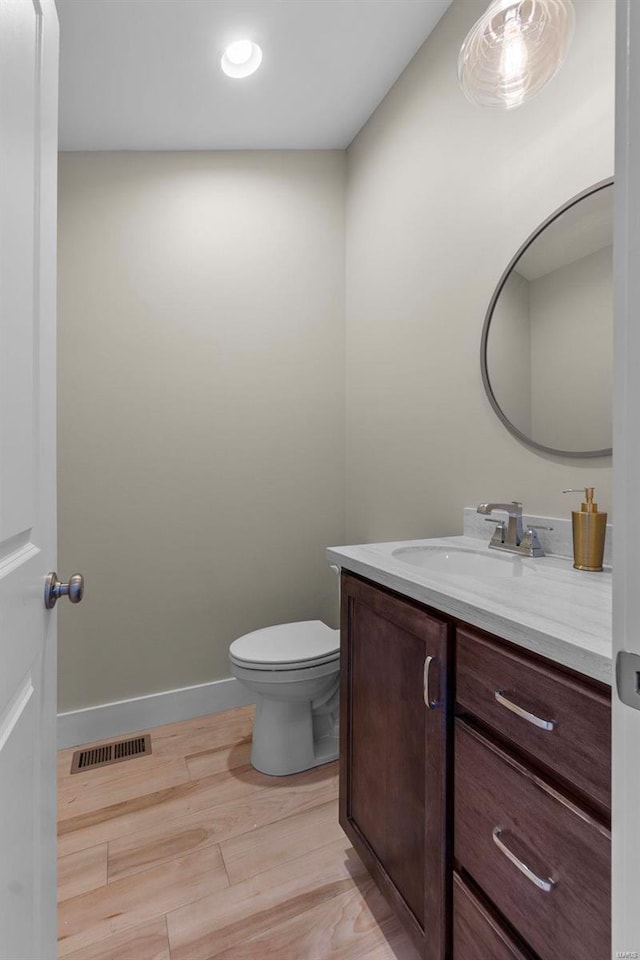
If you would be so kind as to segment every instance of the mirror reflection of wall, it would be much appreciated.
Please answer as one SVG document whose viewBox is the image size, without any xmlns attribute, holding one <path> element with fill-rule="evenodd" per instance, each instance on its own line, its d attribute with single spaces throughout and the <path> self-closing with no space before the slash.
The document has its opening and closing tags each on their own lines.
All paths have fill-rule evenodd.
<svg viewBox="0 0 640 960">
<path fill-rule="evenodd" d="M 532 402 L 531 375 L 531 330 L 529 303 L 529 282 L 515 270 L 510 273 L 495 307 L 491 323 L 491 335 L 488 342 L 488 370 L 495 396 L 499 399 L 500 405 L 516 428 L 531 437 Z"/>
<path fill-rule="evenodd" d="M 491 315 L 486 355 L 488 376 L 493 394 L 504 416 L 521 434 L 547 449 L 579 453 L 611 448 L 613 349 L 612 187 L 605 187 L 579 201 L 550 223 L 536 238 L 515 263 L 502 288 Z"/>
</svg>

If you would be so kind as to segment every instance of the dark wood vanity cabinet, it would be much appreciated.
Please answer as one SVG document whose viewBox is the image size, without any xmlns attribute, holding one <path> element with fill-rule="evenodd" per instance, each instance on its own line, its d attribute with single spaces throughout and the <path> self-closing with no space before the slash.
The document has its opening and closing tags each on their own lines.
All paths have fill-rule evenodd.
<svg viewBox="0 0 640 960">
<path fill-rule="evenodd" d="M 610 691 L 595 682 L 563 672 L 560 668 L 473 629 L 459 626 L 456 632 L 456 712 L 484 725 L 495 736 L 508 742 L 509 747 L 530 757 L 531 762 L 545 768 L 550 776 L 562 781 L 569 792 L 574 791 L 588 800 L 607 818 L 610 810 L 611 706 Z"/>
<path fill-rule="evenodd" d="M 422 958 L 435 960 L 608 960 L 610 952 L 610 691 L 605 686 L 354 575 L 342 571 L 340 822 L 352 843 L 410 933 Z"/>
<path fill-rule="evenodd" d="M 453 875 L 453 939 L 455 960 L 533 960 L 533 955 L 521 944 L 516 943 L 512 935 L 505 930 L 492 911 L 480 898 L 477 892 L 472 892 L 468 885 L 462 881 L 458 874 Z"/>
<path fill-rule="evenodd" d="M 448 956 L 447 791 L 450 741 L 448 734 L 450 626 L 445 619 L 426 612 L 424 608 L 355 577 L 342 574 L 341 666 L 342 670 L 340 790 L 340 822 L 349 839 L 408 930 L 424 960 L 444 960 Z"/>
<path fill-rule="evenodd" d="M 503 930 L 513 931 L 537 960 L 608 960 L 610 954 L 610 805 L 611 711 L 609 688 L 470 627 L 458 625 L 456 632 L 455 782 L 454 801 L 454 867 L 459 881 L 467 881 L 489 903 Z M 467 960 L 468 953 L 459 950 L 454 918 L 454 959 Z"/>
</svg>

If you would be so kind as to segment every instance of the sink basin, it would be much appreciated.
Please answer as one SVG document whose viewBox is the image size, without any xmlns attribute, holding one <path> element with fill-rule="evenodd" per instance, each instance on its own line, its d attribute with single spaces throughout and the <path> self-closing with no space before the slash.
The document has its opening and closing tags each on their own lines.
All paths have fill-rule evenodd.
<svg viewBox="0 0 640 960">
<path fill-rule="evenodd" d="M 535 564 L 529 559 L 507 554 L 482 552 L 467 548 L 438 545 L 426 545 L 396 548 L 391 555 L 402 562 L 438 573 L 467 576 L 486 579 L 505 578 L 517 578 L 535 573 Z"/>
</svg>

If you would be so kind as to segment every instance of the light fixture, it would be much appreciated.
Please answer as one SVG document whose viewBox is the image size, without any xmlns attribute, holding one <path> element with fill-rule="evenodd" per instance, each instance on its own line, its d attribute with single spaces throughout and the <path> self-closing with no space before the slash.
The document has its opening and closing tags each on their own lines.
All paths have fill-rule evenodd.
<svg viewBox="0 0 640 960">
<path fill-rule="evenodd" d="M 494 0 L 469 32 L 462 46 L 458 59 L 458 79 L 467 99 L 476 104 L 513 109 L 532 97 L 552 79 L 564 63 L 574 31 L 574 12 L 571 0 Z"/>
<path fill-rule="evenodd" d="M 225 49 L 220 62 L 221 68 L 227 76 L 237 79 L 248 77 L 256 71 L 262 62 L 262 49 L 256 44 L 249 40 L 238 40 L 228 45 Z"/>
</svg>

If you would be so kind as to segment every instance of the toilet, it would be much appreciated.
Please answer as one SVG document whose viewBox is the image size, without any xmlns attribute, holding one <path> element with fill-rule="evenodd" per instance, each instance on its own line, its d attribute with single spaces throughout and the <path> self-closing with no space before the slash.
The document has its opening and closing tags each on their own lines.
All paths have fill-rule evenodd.
<svg viewBox="0 0 640 960">
<path fill-rule="evenodd" d="M 336 759 L 338 755 L 339 703 L 340 633 L 319 620 L 274 625 L 254 631 L 233 641 L 229 650 L 231 673 L 255 695 L 256 711 L 250 764 L 261 773 L 278 776 L 293 774 Z"/>
</svg>

